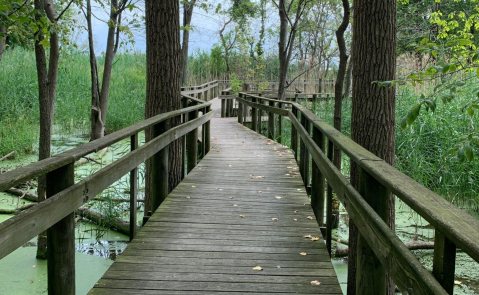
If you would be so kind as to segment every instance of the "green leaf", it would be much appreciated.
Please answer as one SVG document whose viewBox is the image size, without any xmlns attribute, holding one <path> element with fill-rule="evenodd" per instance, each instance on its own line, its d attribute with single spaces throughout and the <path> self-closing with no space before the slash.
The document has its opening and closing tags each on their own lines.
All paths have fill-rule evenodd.
<svg viewBox="0 0 479 295">
<path fill-rule="evenodd" d="M 449 67 L 449 71 L 452 72 L 456 70 L 456 65 L 454 64 L 450 64 Z"/>
<path fill-rule="evenodd" d="M 426 100 L 426 105 L 430 108 L 433 113 L 434 113 L 436 109 L 436 105 L 435 101 L 431 99 L 432 100 Z"/>
<path fill-rule="evenodd" d="M 466 157 L 469 162 L 471 162 L 474 158 L 473 150 L 471 146 L 469 145 L 465 145 L 464 150 L 465 157 Z"/>
<path fill-rule="evenodd" d="M 465 155 L 464 150 L 461 146 L 461 148 L 459 148 L 457 153 L 458 155 L 457 154 L 460 163 L 463 163 L 465 159 Z"/>
<path fill-rule="evenodd" d="M 405 117 L 400 121 L 399 125 L 402 130 L 405 130 L 407 127 L 407 118 Z"/>
<path fill-rule="evenodd" d="M 473 118 L 474 112 L 474 111 L 472 107 L 468 107 L 470 108 L 467 108 L 467 112 L 471 118 L 472 116 Z"/>
<path fill-rule="evenodd" d="M 476 76 L 479 77 L 479 67 L 477 68 L 476 69 Z"/>
<path fill-rule="evenodd" d="M 444 74 L 448 72 L 449 70 L 450 65 L 445 65 L 442 70 L 443 75 Z"/>
<path fill-rule="evenodd" d="M 453 155 L 458 151 L 458 147 L 453 147 L 455 148 L 451 148 L 449 151 L 451 155 Z"/>
</svg>

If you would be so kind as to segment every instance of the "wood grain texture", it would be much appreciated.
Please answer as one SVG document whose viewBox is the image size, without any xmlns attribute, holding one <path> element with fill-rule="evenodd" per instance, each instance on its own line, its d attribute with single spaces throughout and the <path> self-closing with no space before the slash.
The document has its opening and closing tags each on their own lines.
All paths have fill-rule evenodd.
<svg viewBox="0 0 479 295">
<path fill-rule="evenodd" d="M 214 294 L 220 292 L 235 294 L 258 293 L 341 294 L 341 290 L 300 177 L 293 156 L 288 149 L 237 123 L 236 118 L 214 118 L 211 122 L 211 150 L 206 155 L 161 205 L 125 251 L 88 294 L 148 294 L 183 294 L 180 292 L 191 292 L 199 294 Z M 212 108 L 219 110 L 220 100 L 214 99 Z M 303 236 L 310 235 L 321 238 L 316 242 Z M 322 283 L 318 287 L 309 283 L 316 280 Z M 255 265 L 262 266 L 262 271 L 253 271 Z M 308 253 L 304 257 L 301 252 Z"/>
</svg>

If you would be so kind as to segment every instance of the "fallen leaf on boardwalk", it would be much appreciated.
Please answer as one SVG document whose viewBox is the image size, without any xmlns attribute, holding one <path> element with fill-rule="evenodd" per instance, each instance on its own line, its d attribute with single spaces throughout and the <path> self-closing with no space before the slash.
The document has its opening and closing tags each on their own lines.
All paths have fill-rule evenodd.
<svg viewBox="0 0 479 295">
<path fill-rule="evenodd" d="M 188 196 L 185 197 L 188 199 L 190 199 L 190 197 Z"/>
<path fill-rule="evenodd" d="M 249 177 L 252 179 L 254 179 L 254 176 Z"/>
<path fill-rule="evenodd" d="M 242 218 L 246 217 L 244 215 L 240 215 L 241 219 Z"/>
<path fill-rule="evenodd" d="M 313 237 L 311 235 L 307 235 L 303 237 L 306 238 L 310 239 Z"/>
<path fill-rule="evenodd" d="M 234 197 L 229 197 L 230 199 L 234 199 Z"/>
<path fill-rule="evenodd" d="M 288 169 L 292 169 L 294 167 L 287 167 Z"/>
<path fill-rule="evenodd" d="M 290 174 L 285 174 L 286 176 L 290 176 Z"/>
<path fill-rule="evenodd" d="M 312 237 L 311 240 L 313 241 L 317 241 L 321 238 L 317 237 Z"/>
<path fill-rule="evenodd" d="M 271 142 L 270 138 L 269 140 L 268 138 L 267 142 Z"/>
<path fill-rule="evenodd" d="M 224 189 L 218 188 L 217 189 L 217 190 L 222 191 Z"/>
<path fill-rule="evenodd" d="M 461 281 L 455 280 L 454 283 L 456 285 L 460 285 L 463 283 Z"/>
<path fill-rule="evenodd" d="M 192 188 L 196 188 L 196 186 L 192 186 Z"/>
<path fill-rule="evenodd" d="M 219 150 L 218 148 L 217 152 L 221 152 L 220 148 Z"/>
<path fill-rule="evenodd" d="M 295 210 L 294 212 L 295 214 L 298 213 L 298 210 Z"/>
<path fill-rule="evenodd" d="M 262 271 L 263 269 L 263 268 L 259 266 L 256 266 L 252 269 L 255 271 Z"/>
<path fill-rule="evenodd" d="M 194 174 L 197 175 L 197 173 Z"/>
<path fill-rule="evenodd" d="M 310 216 L 308 216 L 307 219 L 311 220 L 314 219 Z"/>
<path fill-rule="evenodd" d="M 217 140 L 217 138 L 213 139 L 216 140 Z"/>
<path fill-rule="evenodd" d="M 278 218 L 272 218 L 272 221 L 278 221 Z"/>
<path fill-rule="evenodd" d="M 294 219 L 292 220 L 297 221 L 297 219 Z"/>
<path fill-rule="evenodd" d="M 297 189 L 297 191 L 301 191 L 301 189 Z"/>
<path fill-rule="evenodd" d="M 282 153 L 281 155 L 280 153 L 279 157 L 283 157 Z"/>
<path fill-rule="evenodd" d="M 232 165 L 229 165 L 229 167 L 232 167 Z"/>
<path fill-rule="evenodd" d="M 258 190 L 257 193 L 262 193 L 262 191 Z"/>
<path fill-rule="evenodd" d="M 281 199 L 283 198 L 279 196 L 275 196 L 276 199 Z"/>
<path fill-rule="evenodd" d="M 321 283 L 319 281 L 315 280 L 316 281 L 311 281 L 310 284 L 313 285 L 320 285 Z"/>
<path fill-rule="evenodd" d="M 305 252 L 301 252 L 300 255 L 305 256 L 308 254 Z"/>
<path fill-rule="evenodd" d="M 236 207 L 239 205 L 235 204 L 232 206 Z"/>
</svg>

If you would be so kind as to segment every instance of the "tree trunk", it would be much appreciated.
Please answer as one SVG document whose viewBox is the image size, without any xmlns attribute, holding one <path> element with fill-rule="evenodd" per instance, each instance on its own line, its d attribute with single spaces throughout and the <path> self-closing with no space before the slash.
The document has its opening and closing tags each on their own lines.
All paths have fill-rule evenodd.
<svg viewBox="0 0 479 295">
<path fill-rule="evenodd" d="M 350 97 L 351 87 L 352 66 L 352 62 L 350 59 L 349 61 L 345 78 L 344 93 L 344 97 Z"/>
<path fill-rule="evenodd" d="M 190 1 L 184 1 L 183 6 L 183 31 L 181 51 L 181 85 L 185 86 L 188 82 L 188 71 L 187 67 L 188 59 L 189 33 L 190 35 L 189 27 L 191 23 L 192 16 L 194 5 L 195 7 L 196 0 L 192 0 Z"/>
<path fill-rule="evenodd" d="M 350 13 L 349 4 L 349 0 L 342 0 L 343 8 L 343 17 L 342 22 L 336 32 L 336 37 L 337 39 L 340 57 L 337 78 L 336 78 L 334 95 L 335 93 L 334 118 L 334 128 L 341 132 L 342 126 L 342 110 L 343 88 L 343 84 L 346 68 L 348 57 L 346 50 L 346 44 L 344 38 L 344 33 L 348 26 L 349 22 Z M 334 155 L 333 162 L 336 167 L 341 171 L 341 150 L 335 144 L 334 149 Z"/>
<path fill-rule="evenodd" d="M 49 158 L 51 154 L 51 137 L 54 112 L 54 108 L 58 75 L 59 47 L 58 35 L 53 29 L 50 33 L 50 51 L 47 66 L 47 58 L 45 49 L 40 43 L 45 37 L 40 29 L 37 33 L 37 38 L 35 42 L 35 51 L 39 93 L 40 119 L 39 157 L 39 160 Z M 34 0 L 35 9 L 40 11 L 44 10 L 50 22 L 55 22 L 55 10 L 53 0 Z M 37 258 L 46 259 L 46 232 L 39 235 L 38 240 Z M 46 177 L 43 176 L 38 178 L 38 193 L 39 201 L 46 200 Z M 41 14 L 35 16 L 37 22 L 40 22 Z"/>
<path fill-rule="evenodd" d="M 7 30 L 6 26 L 0 26 L 0 63 L 4 52 L 6 41 L 7 36 L 6 34 Z"/>
<path fill-rule="evenodd" d="M 179 2 L 174 0 L 165 0 L 161 1 L 151 0 L 145 0 L 147 43 L 147 79 L 146 94 L 145 117 L 149 118 L 161 113 L 173 111 L 181 108 L 180 79 L 180 66 L 179 68 L 180 57 Z M 181 180 L 181 142 L 177 140 L 170 144 L 169 149 L 169 191 L 175 188 Z M 145 192 L 145 213 L 151 210 L 150 179 L 151 167 L 147 161 Z M 175 127 L 181 123 L 179 118 L 174 118 L 170 120 L 169 128 Z M 149 141 L 152 137 L 152 130 L 146 131 L 146 140 Z"/>
<path fill-rule="evenodd" d="M 352 101 L 351 134 L 352 139 L 362 146 L 394 166 L 395 142 L 395 88 L 380 87 L 372 81 L 386 81 L 395 79 L 396 63 L 396 0 L 358 0 L 354 2 L 353 41 L 353 94 Z M 357 229 L 350 220 L 350 233 L 349 242 L 350 251 L 348 261 L 348 294 L 356 294 L 356 263 Z M 357 165 L 351 162 L 351 183 L 357 190 L 359 182 L 359 170 Z M 394 229 L 394 197 L 390 196 L 389 219 L 385 221 Z M 394 294 L 394 287 L 388 289 L 388 294 Z"/>
<path fill-rule="evenodd" d="M 279 3 L 280 30 L 279 43 L 279 76 L 278 95 L 277 100 L 285 100 L 285 95 L 287 87 L 286 83 L 288 66 L 287 53 L 288 29 L 288 11 L 286 11 L 286 5 L 285 0 L 280 0 Z"/>
<path fill-rule="evenodd" d="M 93 86 L 92 89 L 92 102 L 91 113 L 92 121 L 91 140 L 95 140 L 104 136 L 108 104 L 109 90 L 114 57 L 115 57 L 118 48 L 119 40 L 119 29 L 121 14 L 121 10 L 118 4 L 118 0 L 111 0 L 110 7 L 110 15 L 108 32 L 107 37 L 107 45 L 105 53 L 105 61 L 102 79 L 101 90 L 99 90 L 99 99 L 96 99 L 93 94 Z M 90 57 L 90 63 L 94 62 L 95 63 L 91 70 L 93 72 L 93 67 L 97 67 L 95 58 L 92 62 L 92 57 Z M 95 82 L 98 89 L 98 74 L 96 74 L 97 82 L 93 81 L 93 75 L 92 78 L 92 86 Z M 93 44 L 90 43 L 90 36 L 89 36 L 90 52 L 93 48 Z M 90 35 L 91 31 L 89 28 L 89 35 Z"/>
</svg>

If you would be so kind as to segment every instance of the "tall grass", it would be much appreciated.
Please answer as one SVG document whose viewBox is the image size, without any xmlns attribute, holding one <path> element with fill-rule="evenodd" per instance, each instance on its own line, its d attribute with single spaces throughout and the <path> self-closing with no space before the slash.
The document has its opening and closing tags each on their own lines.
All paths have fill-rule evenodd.
<svg viewBox="0 0 479 295">
<path fill-rule="evenodd" d="M 37 79 L 34 53 L 18 48 L 5 52 L 0 65 L 0 155 L 16 150 L 18 155 L 31 152 L 36 149 L 38 138 L 39 108 Z M 78 52 L 62 54 L 60 61 L 57 94 L 55 106 L 54 125 L 64 132 L 77 132 L 85 134 L 89 134 L 91 95 L 89 57 L 87 53 Z M 140 121 L 144 118 L 144 110 L 146 82 L 145 54 L 119 54 L 115 59 L 112 76 L 106 125 L 106 131 L 110 133 Z M 98 57 L 100 75 L 102 75 L 104 58 Z"/>
</svg>

